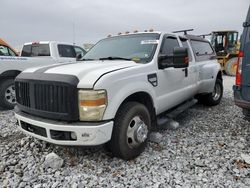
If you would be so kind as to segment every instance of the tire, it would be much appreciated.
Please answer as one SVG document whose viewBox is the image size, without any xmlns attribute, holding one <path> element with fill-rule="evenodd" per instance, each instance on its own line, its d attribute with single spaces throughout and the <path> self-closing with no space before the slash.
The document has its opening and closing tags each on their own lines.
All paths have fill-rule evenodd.
<svg viewBox="0 0 250 188">
<path fill-rule="evenodd" d="M 5 79 L 7 80 L 3 80 L 0 84 L 0 107 L 2 107 L 4 109 L 9 109 L 7 110 L 13 109 L 16 103 L 15 89 L 14 84 L 14 79 Z"/>
<path fill-rule="evenodd" d="M 149 134 L 151 126 L 151 120 L 149 112 L 147 108 L 143 104 L 135 102 L 129 102 L 122 105 L 119 109 L 114 120 L 114 124 L 111 141 L 107 144 L 114 156 L 122 159 L 127 160 L 133 159 L 142 153 L 146 147 Z"/>
<path fill-rule="evenodd" d="M 231 76 L 235 76 L 236 75 L 237 65 L 237 57 L 236 57 L 229 59 L 226 63 L 225 67 L 225 71 L 227 75 Z"/>
<path fill-rule="evenodd" d="M 217 78 L 215 83 L 214 90 L 213 92 L 205 95 L 200 96 L 200 102 L 204 104 L 205 105 L 210 106 L 214 106 L 219 104 L 223 95 L 223 87 L 222 80 Z"/>
</svg>

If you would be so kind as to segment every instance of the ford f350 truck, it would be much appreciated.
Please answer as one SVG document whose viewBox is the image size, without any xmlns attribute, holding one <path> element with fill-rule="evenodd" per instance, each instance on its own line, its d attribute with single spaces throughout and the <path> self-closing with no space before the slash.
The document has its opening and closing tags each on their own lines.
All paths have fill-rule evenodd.
<svg viewBox="0 0 250 188">
<path fill-rule="evenodd" d="M 222 76 L 219 65 L 215 58 L 215 52 L 207 40 L 193 36 L 180 36 L 175 33 L 154 32 L 139 32 L 109 37 L 98 42 L 84 57 L 84 63 L 70 64 L 28 69 L 21 73 L 16 79 L 15 84 L 17 96 L 17 105 L 15 109 L 15 113 L 20 129 L 24 132 L 39 139 L 52 143 L 62 145 L 73 145 L 88 146 L 106 144 L 114 155 L 123 159 L 128 160 L 136 157 L 145 149 L 150 131 L 164 125 L 164 119 L 169 118 L 168 114 L 172 114 L 188 104 L 194 104 L 194 97 L 208 105 L 216 105 L 220 103 L 223 92 Z"/>
<path fill-rule="evenodd" d="M 75 63 L 78 57 L 80 59 L 87 52 L 80 47 L 71 44 L 59 42 L 54 42 L 41 42 L 25 43 L 22 49 L 21 54 L 22 57 L 9 57 L 0 53 L 0 107 L 7 109 L 13 109 L 16 102 L 14 83 L 15 77 L 25 69 L 32 67 L 39 66 L 43 66 L 52 64 L 63 63 Z"/>
</svg>

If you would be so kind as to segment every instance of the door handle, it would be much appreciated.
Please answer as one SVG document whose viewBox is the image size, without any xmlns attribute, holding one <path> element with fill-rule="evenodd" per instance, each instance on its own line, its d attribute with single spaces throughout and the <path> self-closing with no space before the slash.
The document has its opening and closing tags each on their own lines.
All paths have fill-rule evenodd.
<svg viewBox="0 0 250 188">
<path fill-rule="evenodd" d="M 185 77 L 188 77 L 188 68 L 184 68 L 186 69 L 182 69 L 182 71 L 185 71 Z"/>
</svg>

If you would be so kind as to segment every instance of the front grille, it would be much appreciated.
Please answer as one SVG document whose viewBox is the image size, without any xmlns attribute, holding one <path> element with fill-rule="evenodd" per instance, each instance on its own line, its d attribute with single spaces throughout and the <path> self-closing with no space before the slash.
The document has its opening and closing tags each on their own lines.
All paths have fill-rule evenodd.
<svg viewBox="0 0 250 188">
<path fill-rule="evenodd" d="M 78 80 L 74 79 L 75 77 L 67 75 L 72 79 L 65 80 L 68 82 L 58 81 L 50 81 L 56 78 L 51 78 L 51 80 L 42 80 L 16 79 L 15 83 L 16 91 L 17 104 L 21 111 L 27 112 L 27 113 L 50 119 L 74 121 L 78 120 L 78 105 L 77 86 Z M 59 76 L 60 81 L 66 78 Z"/>
<path fill-rule="evenodd" d="M 65 86 L 52 85 L 40 84 L 36 84 L 34 85 L 35 101 L 35 108 L 39 110 L 55 112 L 63 113 L 67 113 L 67 108 L 68 104 L 67 101 L 70 96 L 68 94 L 68 88 Z"/>
<path fill-rule="evenodd" d="M 17 84 L 16 87 L 17 89 L 17 87 L 20 89 L 16 90 L 16 96 L 19 103 L 25 106 L 30 107 L 30 95 L 29 91 L 30 91 L 29 83 L 21 82 L 17 83 L 15 84 Z"/>
</svg>

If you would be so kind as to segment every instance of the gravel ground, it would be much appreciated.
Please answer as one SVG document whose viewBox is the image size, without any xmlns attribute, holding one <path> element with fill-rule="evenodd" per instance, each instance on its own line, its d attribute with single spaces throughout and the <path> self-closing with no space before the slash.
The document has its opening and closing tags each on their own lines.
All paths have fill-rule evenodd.
<svg viewBox="0 0 250 188">
<path fill-rule="evenodd" d="M 243 160 L 242 154 L 250 154 L 249 144 L 250 136 L 250 123 L 244 120 L 240 109 L 233 104 L 232 86 L 234 82 L 234 78 L 230 77 L 224 77 L 224 85 L 225 89 L 224 96 L 220 105 L 210 108 L 198 104 L 183 113 L 176 119 L 181 126 L 175 130 L 163 130 L 154 135 L 154 142 L 150 142 L 145 152 L 134 160 L 129 161 L 125 161 L 112 157 L 110 153 L 106 152 L 102 146 L 93 148 L 67 147 L 58 146 L 46 143 L 22 134 L 17 128 L 15 124 L 16 121 L 13 115 L 13 111 L 0 111 L 0 187 L 104 187 L 220 187 L 250 187 L 250 165 Z M 59 166 L 49 164 L 48 157 L 53 161 Z"/>
</svg>

